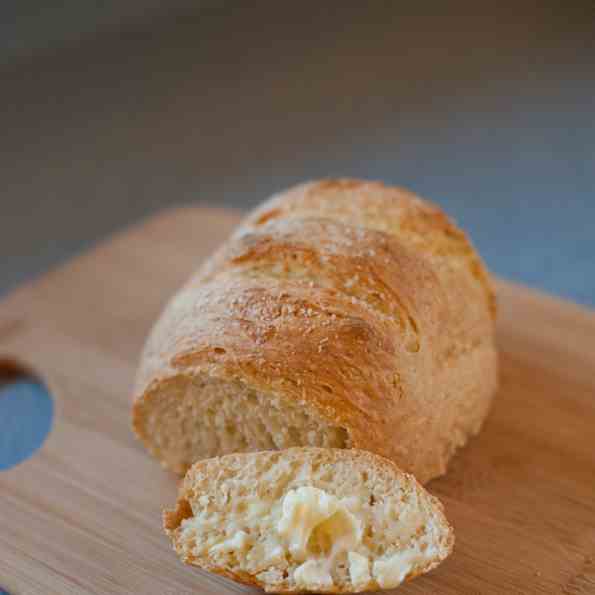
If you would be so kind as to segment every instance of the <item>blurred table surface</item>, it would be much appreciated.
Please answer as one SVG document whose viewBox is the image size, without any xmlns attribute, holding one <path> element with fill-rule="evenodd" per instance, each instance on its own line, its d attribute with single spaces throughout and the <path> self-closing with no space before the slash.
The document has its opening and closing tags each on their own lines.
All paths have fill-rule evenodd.
<svg viewBox="0 0 595 595">
<path fill-rule="evenodd" d="M 198 202 L 249 208 L 273 192 L 304 179 L 332 176 L 365 177 L 403 185 L 439 203 L 468 230 L 489 265 L 498 274 L 591 306 L 595 304 L 595 2 L 588 0 L 571 2 L 523 2 L 434 4 L 426 15 L 400 3 L 343 2 L 326 4 L 202 2 L 190 9 L 187 2 L 173 2 L 138 25 L 131 23 L 4 63 L 0 68 L 0 263 L 0 294 L 139 218 L 167 206 Z"/>
</svg>

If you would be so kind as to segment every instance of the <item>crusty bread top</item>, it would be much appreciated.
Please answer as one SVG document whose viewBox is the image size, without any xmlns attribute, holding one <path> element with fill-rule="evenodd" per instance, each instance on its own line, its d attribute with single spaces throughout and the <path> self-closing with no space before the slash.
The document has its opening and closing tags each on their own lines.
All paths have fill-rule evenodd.
<svg viewBox="0 0 595 595">
<path fill-rule="evenodd" d="M 240 226 L 235 234 L 189 281 L 171 301 L 153 331 L 143 355 L 136 388 L 135 429 L 144 442 L 171 468 L 180 468 L 150 441 L 157 431 L 145 429 L 154 404 L 162 403 L 165 391 L 189 392 L 188 383 L 204 384 L 206 378 L 239 383 L 265 397 L 272 396 L 301 406 L 326 424 L 346 431 L 348 446 L 364 448 L 389 457 L 424 482 L 444 472 L 452 452 L 480 428 L 496 386 L 496 354 L 494 344 L 494 298 L 485 269 L 463 232 L 454 226 L 440 209 L 401 189 L 352 180 L 330 180 L 301 185 L 267 201 Z"/>
<path fill-rule="evenodd" d="M 273 220 L 308 217 L 329 219 L 371 230 L 377 230 L 399 238 L 402 243 L 422 253 L 440 268 L 455 264 L 466 270 L 482 289 L 493 318 L 496 311 L 495 295 L 484 265 L 464 232 L 454 224 L 440 208 L 403 188 L 385 185 L 380 182 L 365 181 L 353 179 L 331 179 L 301 184 L 274 196 L 254 211 L 237 231 L 237 236 Z"/>
<path fill-rule="evenodd" d="M 190 469 L 184 480 L 176 508 L 164 514 L 164 525 L 178 554 L 186 562 L 249 584 L 255 584 L 271 591 L 289 592 L 314 590 L 324 592 L 351 592 L 393 587 L 438 565 L 452 550 L 454 538 L 440 503 L 423 489 L 412 476 L 403 473 L 390 461 L 361 450 L 295 448 L 281 451 L 230 455 L 199 462 Z"/>
</svg>

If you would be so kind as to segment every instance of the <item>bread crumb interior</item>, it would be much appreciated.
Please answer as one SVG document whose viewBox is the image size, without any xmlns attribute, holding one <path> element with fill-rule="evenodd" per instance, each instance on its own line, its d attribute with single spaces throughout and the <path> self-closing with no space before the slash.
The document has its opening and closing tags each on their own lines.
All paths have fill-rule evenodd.
<svg viewBox="0 0 595 595">
<path fill-rule="evenodd" d="M 215 491 L 209 488 L 206 478 L 204 492 L 199 478 L 195 495 L 188 500 L 188 516 L 180 520 L 177 530 L 177 542 L 187 562 L 207 559 L 211 565 L 237 573 L 246 573 L 271 586 L 270 590 L 300 590 L 331 592 L 347 588 L 353 591 L 396 587 L 409 576 L 422 570 L 439 555 L 440 530 L 430 506 L 411 486 L 380 482 L 365 471 L 355 471 L 340 463 L 332 465 L 274 457 L 259 468 L 257 461 L 235 473 L 222 469 Z"/>
<path fill-rule="evenodd" d="M 311 446 L 331 448 L 343 448 L 351 446 L 346 430 L 332 425 L 317 417 L 299 402 L 295 402 L 254 390 L 237 381 L 230 381 L 207 377 L 181 381 L 168 387 L 147 409 L 148 415 L 144 432 L 152 438 L 149 447 L 155 456 L 168 461 L 170 469 L 182 474 L 197 460 L 233 453 L 280 449 L 298 446 Z"/>
</svg>

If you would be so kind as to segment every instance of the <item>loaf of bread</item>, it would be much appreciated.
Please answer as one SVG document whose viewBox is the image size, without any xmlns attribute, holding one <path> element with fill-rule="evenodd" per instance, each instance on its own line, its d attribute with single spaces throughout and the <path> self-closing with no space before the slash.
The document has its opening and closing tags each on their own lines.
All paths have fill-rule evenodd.
<svg viewBox="0 0 595 595">
<path fill-rule="evenodd" d="M 481 428 L 497 384 L 497 356 L 494 341 L 495 300 L 485 268 L 466 237 L 439 208 L 403 190 L 374 183 L 351 180 L 332 180 L 304 184 L 272 198 L 250 215 L 226 244 L 207 261 L 169 303 L 148 339 L 137 380 L 133 413 L 133 428 L 151 453 L 168 468 L 182 474 L 196 460 L 231 453 L 309 446 L 365 449 L 389 458 L 422 482 L 443 474 L 453 453 Z"/>
<path fill-rule="evenodd" d="M 413 477 L 402 472 L 391 461 L 365 451 L 303 447 L 284 450 L 230 455 L 198 462 L 186 474 L 175 510 L 164 512 L 164 527 L 182 561 L 248 584 L 254 584 L 273 592 L 357 592 L 381 588 L 392 588 L 435 567 L 450 554 L 454 540 L 453 532 L 444 516 L 441 503 L 425 491 Z"/>
</svg>

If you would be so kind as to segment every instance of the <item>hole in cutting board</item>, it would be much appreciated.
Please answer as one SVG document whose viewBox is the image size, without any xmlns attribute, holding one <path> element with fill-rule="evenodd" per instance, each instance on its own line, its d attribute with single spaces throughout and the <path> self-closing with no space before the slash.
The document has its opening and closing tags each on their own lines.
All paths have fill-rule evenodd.
<svg viewBox="0 0 595 595">
<path fill-rule="evenodd" d="M 32 455 L 41 447 L 50 431 L 52 424 L 54 411 L 53 400 L 49 392 L 43 383 L 27 372 L 13 364 L 0 361 L 0 472 L 7 470 L 24 461 Z"/>
</svg>

